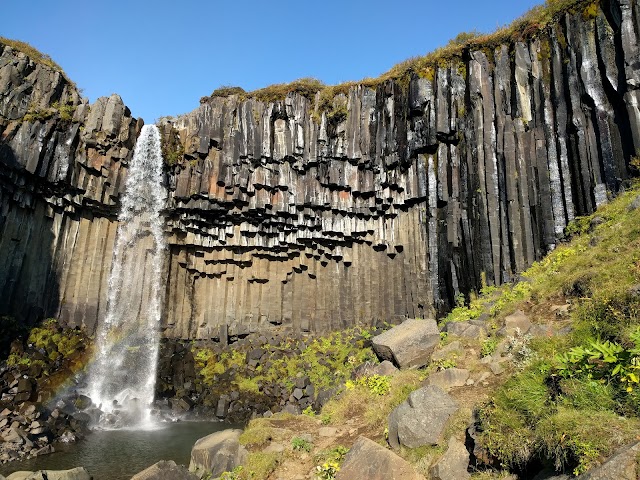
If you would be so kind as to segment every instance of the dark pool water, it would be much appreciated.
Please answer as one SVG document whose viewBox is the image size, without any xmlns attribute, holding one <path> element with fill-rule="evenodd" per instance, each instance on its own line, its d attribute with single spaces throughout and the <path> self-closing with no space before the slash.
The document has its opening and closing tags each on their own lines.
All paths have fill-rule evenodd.
<svg viewBox="0 0 640 480">
<path fill-rule="evenodd" d="M 235 427 L 223 422 L 179 422 L 162 424 L 158 429 L 141 431 L 127 430 L 93 432 L 78 444 L 66 447 L 65 452 L 58 448 L 56 453 L 42 456 L 32 459 L 0 466 L 0 474 L 5 475 L 21 470 L 33 471 L 45 469 L 60 470 L 81 466 L 85 467 L 95 480 L 128 480 L 135 474 L 160 460 L 171 460 L 188 466 L 191 449 L 196 440 L 214 432 Z"/>
</svg>

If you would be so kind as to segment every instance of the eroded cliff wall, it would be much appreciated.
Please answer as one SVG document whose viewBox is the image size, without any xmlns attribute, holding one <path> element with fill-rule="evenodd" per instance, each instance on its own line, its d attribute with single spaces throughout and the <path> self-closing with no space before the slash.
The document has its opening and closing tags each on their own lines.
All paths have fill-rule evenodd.
<svg viewBox="0 0 640 480">
<path fill-rule="evenodd" d="M 112 249 L 115 235 L 118 198 L 140 124 L 135 120 L 117 95 L 100 99 L 90 107 L 80 96 L 76 88 L 59 72 L 35 62 L 20 52 L 0 43 L 0 314 L 10 314 L 32 324 L 47 316 L 58 316 L 71 326 L 85 326 L 91 331 L 104 312 Z"/>
<path fill-rule="evenodd" d="M 242 96 L 212 97 L 188 115 L 162 121 L 168 164 L 167 240 L 170 246 L 166 261 L 165 336 L 220 339 L 281 326 L 296 331 L 316 331 L 431 314 L 449 309 L 457 294 L 479 287 L 482 277 L 490 284 L 508 281 L 556 244 L 569 220 L 594 209 L 622 187 L 629 174 L 629 160 L 640 146 L 639 63 L 638 39 L 640 11 L 636 0 L 604 1 L 595 14 L 567 13 L 532 40 L 464 52 L 460 58 L 441 63 L 428 73 L 372 86 L 355 85 L 324 109 L 320 94 L 309 97 L 293 92 L 280 101 L 266 102 Z M 35 311 L 92 328 L 104 307 L 119 191 L 139 126 L 116 95 L 90 106 L 75 98 L 69 85 L 46 89 L 54 80 L 5 47 L 0 62 L 0 122 L 2 174 L 0 232 L 0 287 L 4 293 L 1 313 Z M 72 119 L 24 117 L 33 101 L 47 107 L 55 100 L 75 106 Z"/>
</svg>

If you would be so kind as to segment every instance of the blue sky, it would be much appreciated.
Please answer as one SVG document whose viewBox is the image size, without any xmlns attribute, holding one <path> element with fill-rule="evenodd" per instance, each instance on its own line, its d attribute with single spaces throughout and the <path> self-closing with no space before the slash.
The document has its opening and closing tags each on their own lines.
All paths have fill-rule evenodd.
<svg viewBox="0 0 640 480">
<path fill-rule="evenodd" d="M 108 1 L 76 0 L 3 0 L 0 36 L 26 41 L 53 58 L 91 101 L 114 92 L 120 94 L 134 116 L 143 117 L 148 124 L 161 116 L 185 113 L 197 107 L 200 98 L 222 85 L 237 85 L 249 90 L 306 77 L 315 77 L 328 84 L 377 76 L 407 58 L 428 53 L 463 31 L 478 30 L 486 33 L 508 23 L 543 0 L 393 0 L 327 0 L 311 2 L 303 0 L 242 1 L 194 0 L 167 1 L 115 0 Z"/>
</svg>

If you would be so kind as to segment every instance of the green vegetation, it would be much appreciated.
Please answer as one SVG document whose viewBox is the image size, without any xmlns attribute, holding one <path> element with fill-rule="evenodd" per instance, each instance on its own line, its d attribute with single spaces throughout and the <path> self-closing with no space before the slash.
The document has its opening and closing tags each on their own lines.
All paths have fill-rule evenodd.
<svg viewBox="0 0 640 480">
<path fill-rule="evenodd" d="M 281 455 L 276 453 L 252 453 L 248 458 L 245 464 L 237 467 L 230 472 L 223 472 L 220 478 L 222 480 L 245 480 L 267 478 L 276 468 L 280 461 Z"/>
<path fill-rule="evenodd" d="M 481 348 L 481 355 L 484 357 L 492 355 L 495 351 L 498 345 L 498 339 L 495 337 L 487 337 L 483 342 Z"/>
<path fill-rule="evenodd" d="M 640 209 L 630 209 L 629 205 L 639 192 L 638 185 L 592 215 L 578 219 L 566 229 L 572 240 L 532 266 L 524 275 L 528 280 L 526 290 L 514 285 L 509 295 L 514 295 L 497 310 L 521 307 L 524 301 L 549 304 L 559 297 L 568 296 L 573 306 L 571 313 L 572 331 L 568 336 L 536 339 L 525 344 L 529 351 L 522 359 L 522 370 L 507 381 L 480 411 L 481 445 L 505 467 L 516 469 L 537 458 L 551 460 L 556 469 L 579 474 L 592 467 L 618 447 L 635 438 L 640 424 L 640 397 L 638 385 L 640 365 L 640 294 L 637 287 L 640 282 Z M 591 222 L 598 216 L 602 221 Z M 524 348 L 516 345 L 513 350 Z"/>
<path fill-rule="evenodd" d="M 74 353 L 78 347 L 83 346 L 84 336 L 79 330 L 68 329 L 64 329 L 59 326 L 56 319 L 50 318 L 43 323 L 41 327 L 37 327 L 32 329 L 27 340 L 27 344 L 32 344 L 37 348 L 45 349 L 48 353 L 49 360 L 56 360 L 59 356 L 67 357 Z"/>
<path fill-rule="evenodd" d="M 340 469 L 340 466 L 349 450 L 349 449 L 341 445 L 337 445 L 337 446 L 328 451 L 322 452 L 316 456 L 316 462 L 321 463 L 316 468 L 317 475 L 324 480 L 333 480 Z"/>
<path fill-rule="evenodd" d="M 54 102 L 48 108 L 43 108 L 33 105 L 31 105 L 22 119 L 22 121 L 28 122 L 43 121 L 56 117 L 65 122 L 70 122 L 72 119 L 76 109 L 76 106 L 72 104 L 59 104 L 59 102 Z"/>
<path fill-rule="evenodd" d="M 85 368 L 91 353 L 91 342 L 82 330 L 64 327 L 59 324 L 56 319 L 50 318 L 45 321 L 38 327 L 33 328 L 27 335 L 26 329 L 22 328 L 18 339 L 11 343 L 11 352 L 7 359 L 7 365 L 36 380 L 38 392 L 45 401 L 75 374 Z"/>
<path fill-rule="evenodd" d="M 629 394 L 640 384 L 640 327 L 631 334 L 629 340 L 633 343 L 629 348 L 616 342 L 596 340 L 589 342 L 588 346 L 579 345 L 570 349 L 557 357 L 558 365 L 558 374 L 564 378 L 585 378 L 591 380 L 597 380 L 603 383 L 620 383 L 619 387 L 624 388 Z"/>
<path fill-rule="evenodd" d="M 293 388 L 297 375 L 307 375 L 316 389 L 327 388 L 342 384 L 349 378 L 355 367 L 367 361 L 375 361 L 376 357 L 371 348 L 364 348 L 364 340 L 361 335 L 367 331 L 357 327 L 352 329 L 334 333 L 311 340 L 297 355 L 291 355 L 292 343 L 287 341 L 273 347 L 267 354 L 268 358 L 262 363 L 269 362 L 268 369 L 261 364 L 252 372 L 244 372 L 243 367 L 246 363 L 246 354 L 237 350 L 224 352 L 218 356 L 209 349 L 196 349 L 194 357 L 204 384 L 212 386 L 218 377 L 233 368 L 236 373 L 233 382 L 240 391 L 258 393 L 260 384 L 281 384 L 289 389 Z"/>
<path fill-rule="evenodd" d="M 311 451 L 313 447 L 312 443 L 300 437 L 294 437 L 291 442 L 293 451 L 298 451 L 311 452 Z"/>
<path fill-rule="evenodd" d="M 316 94 L 326 88 L 325 84 L 314 78 L 307 77 L 299 79 L 287 84 L 275 84 L 251 92 L 247 92 L 239 86 L 223 86 L 216 89 L 212 92 L 211 97 L 228 97 L 236 94 L 241 100 L 245 100 L 249 98 L 254 98 L 263 102 L 272 102 L 282 100 L 288 93 L 297 93 L 312 101 Z"/>
<path fill-rule="evenodd" d="M 347 379 L 346 386 L 347 389 L 354 389 L 358 385 L 367 388 L 372 395 L 386 395 L 391 388 L 390 377 L 376 374 L 371 376 L 363 376 L 359 378 L 354 382 Z"/>
<path fill-rule="evenodd" d="M 368 385 L 356 382 L 339 396 L 332 399 L 323 407 L 321 414 L 329 417 L 331 424 L 340 426 L 350 419 L 357 417 L 361 419 L 363 428 L 371 433 L 371 439 L 382 438 L 383 432 L 380 427 L 385 424 L 388 414 L 397 406 L 407 399 L 410 393 L 419 387 L 420 383 L 424 378 L 423 372 L 416 370 L 399 371 L 389 379 L 390 386 L 387 394 L 380 395 L 378 392 L 374 392 Z"/>
<path fill-rule="evenodd" d="M 160 128 L 161 136 L 161 149 L 162 155 L 165 165 L 172 167 L 179 164 L 182 164 L 184 160 L 184 146 L 181 142 L 177 130 L 170 124 L 162 124 Z"/>
</svg>

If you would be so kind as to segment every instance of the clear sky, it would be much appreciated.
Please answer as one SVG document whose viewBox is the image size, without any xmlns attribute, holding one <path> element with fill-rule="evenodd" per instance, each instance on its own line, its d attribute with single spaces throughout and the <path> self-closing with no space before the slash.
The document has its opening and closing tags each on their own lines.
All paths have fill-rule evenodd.
<svg viewBox="0 0 640 480">
<path fill-rule="evenodd" d="M 161 116 L 185 113 L 197 107 L 200 99 L 221 85 L 237 85 L 249 90 L 306 77 L 314 77 L 328 84 L 377 76 L 403 60 L 428 53 L 463 31 L 490 32 L 520 16 L 541 0 L 319 0 L 312 2 L 305 0 L 208 0 L 151 1 L 143 0 L 1 0 L 0 36 L 25 41 L 53 58 L 91 101 L 114 92 L 120 94 L 135 117 L 143 117 L 148 124 Z"/>
</svg>

